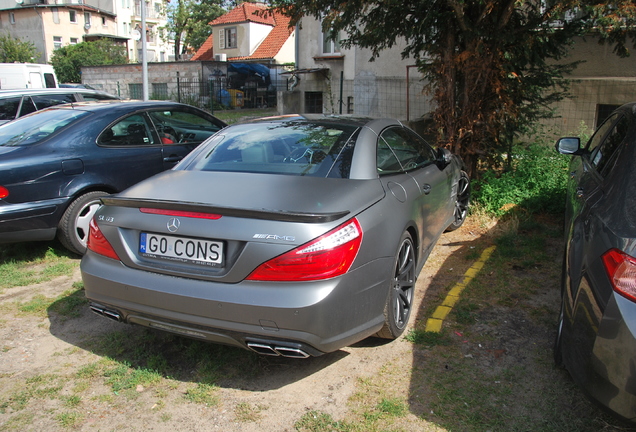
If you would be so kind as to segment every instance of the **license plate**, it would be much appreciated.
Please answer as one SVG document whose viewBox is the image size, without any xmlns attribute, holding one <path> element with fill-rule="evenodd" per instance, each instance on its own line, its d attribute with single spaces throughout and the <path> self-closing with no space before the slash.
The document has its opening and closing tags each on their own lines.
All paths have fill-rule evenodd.
<svg viewBox="0 0 636 432">
<path fill-rule="evenodd" d="M 140 238 L 139 253 L 145 257 L 158 258 L 189 263 L 218 267 L 223 266 L 223 243 L 218 241 L 189 238 L 148 233 L 141 233 Z"/>
</svg>

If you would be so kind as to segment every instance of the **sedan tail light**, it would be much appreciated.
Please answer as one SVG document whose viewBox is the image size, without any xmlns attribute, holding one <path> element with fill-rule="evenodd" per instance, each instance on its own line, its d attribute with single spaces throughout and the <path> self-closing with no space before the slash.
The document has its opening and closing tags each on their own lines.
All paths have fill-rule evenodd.
<svg viewBox="0 0 636 432">
<path fill-rule="evenodd" d="M 356 257 L 362 240 L 362 231 L 358 222 L 355 218 L 351 220 L 314 240 L 262 264 L 248 276 L 247 280 L 274 281 L 305 281 L 326 279 L 342 275 L 348 271 Z"/>
<path fill-rule="evenodd" d="M 89 224 L 89 236 L 87 242 L 87 248 L 94 252 L 99 254 L 116 260 L 120 260 L 120 259 L 115 251 L 112 246 L 105 237 L 98 226 L 94 218 L 92 218 Z"/>
<path fill-rule="evenodd" d="M 0 199 L 3 199 L 9 196 L 9 192 L 7 188 L 3 186 L 0 186 Z"/>
<path fill-rule="evenodd" d="M 611 249 L 602 256 L 604 265 L 614 289 L 618 293 L 632 301 L 636 302 L 636 258 L 632 257 L 617 249 Z"/>
</svg>

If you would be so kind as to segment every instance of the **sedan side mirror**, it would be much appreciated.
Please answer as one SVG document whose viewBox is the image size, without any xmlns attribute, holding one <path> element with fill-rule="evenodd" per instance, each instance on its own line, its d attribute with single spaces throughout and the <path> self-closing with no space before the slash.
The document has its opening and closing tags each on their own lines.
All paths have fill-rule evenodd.
<svg viewBox="0 0 636 432">
<path fill-rule="evenodd" d="M 576 137 L 563 137 L 565 138 L 560 138 L 557 142 L 555 146 L 557 151 L 562 154 L 571 155 L 580 155 L 581 153 L 580 138 Z"/>
<path fill-rule="evenodd" d="M 448 149 L 442 148 L 438 148 L 437 151 L 437 165 L 438 165 L 440 169 L 443 169 L 452 162 L 452 154 Z"/>
</svg>

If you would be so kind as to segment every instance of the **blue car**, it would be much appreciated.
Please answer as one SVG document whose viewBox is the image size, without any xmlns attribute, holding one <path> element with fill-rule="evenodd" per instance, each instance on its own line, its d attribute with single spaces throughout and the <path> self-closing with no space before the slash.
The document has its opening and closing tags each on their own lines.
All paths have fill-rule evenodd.
<svg viewBox="0 0 636 432">
<path fill-rule="evenodd" d="M 154 101 L 100 101 L 60 105 L 37 112 L 0 126 L 0 243 L 52 240 L 57 236 L 63 245 L 74 253 L 83 254 L 86 250 L 89 222 L 100 205 L 100 198 L 123 190 L 144 179 L 172 167 L 207 138 L 227 125 L 205 111 L 184 104 Z"/>
<path fill-rule="evenodd" d="M 554 351 L 556 363 L 565 367 L 574 379 L 591 398 L 624 419 L 636 422 L 636 211 L 636 197 L 634 193 L 636 182 L 634 163 L 636 159 L 636 103 L 630 103 L 616 110 L 603 122 L 584 146 L 577 137 L 562 138 L 556 143 L 559 153 L 572 155 L 565 214 L 565 229 L 566 239 L 561 291 L 562 299 Z"/>
</svg>

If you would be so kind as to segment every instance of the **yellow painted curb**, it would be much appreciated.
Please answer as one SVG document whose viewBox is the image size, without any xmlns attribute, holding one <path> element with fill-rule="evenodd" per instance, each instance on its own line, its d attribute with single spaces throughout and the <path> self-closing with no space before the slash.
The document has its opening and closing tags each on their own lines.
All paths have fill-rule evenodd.
<svg viewBox="0 0 636 432">
<path fill-rule="evenodd" d="M 459 299 L 462 292 L 470 282 L 481 270 L 496 248 L 496 246 L 492 246 L 485 249 L 478 260 L 466 271 L 462 280 L 451 289 L 444 300 L 441 305 L 437 307 L 431 318 L 427 320 L 425 331 L 430 332 L 440 332 L 442 328 L 443 322 Z"/>
</svg>

